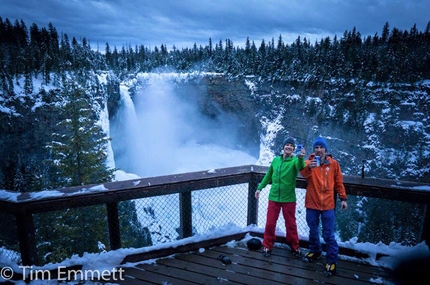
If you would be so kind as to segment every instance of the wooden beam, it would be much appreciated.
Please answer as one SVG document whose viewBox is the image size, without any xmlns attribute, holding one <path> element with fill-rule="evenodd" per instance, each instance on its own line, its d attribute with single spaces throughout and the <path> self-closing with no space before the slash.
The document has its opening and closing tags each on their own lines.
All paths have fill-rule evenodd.
<svg viewBox="0 0 430 285">
<path fill-rule="evenodd" d="M 121 248 L 121 244 L 120 227 L 119 222 L 118 203 L 116 202 L 106 203 L 107 212 L 107 216 L 109 233 L 110 244 L 111 250 L 115 250 Z"/>
</svg>

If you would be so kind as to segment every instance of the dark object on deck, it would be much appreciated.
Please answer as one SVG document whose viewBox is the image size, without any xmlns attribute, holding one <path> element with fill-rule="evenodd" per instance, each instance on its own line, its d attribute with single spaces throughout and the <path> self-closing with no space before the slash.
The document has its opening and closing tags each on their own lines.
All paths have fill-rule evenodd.
<svg viewBox="0 0 430 285">
<path fill-rule="evenodd" d="M 221 263 L 228 265 L 232 263 L 230 258 L 229 257 L 224 255 L 221 255 L 217 258 L 223 262 Z"/>
<path fill-rule="evenodd" d="M 259 250 L 261 248 L 262 244 L 260 240 L 256 238 L 251 238 L 251 239 L 247 241 L 247 245 L 248 249 L 253 250 Z"/>
</svg>

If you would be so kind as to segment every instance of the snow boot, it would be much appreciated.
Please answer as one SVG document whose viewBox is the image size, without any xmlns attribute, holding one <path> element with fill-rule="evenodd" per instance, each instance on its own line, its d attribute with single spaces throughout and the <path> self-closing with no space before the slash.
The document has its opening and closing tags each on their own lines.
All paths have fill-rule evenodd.
<svg viewBox="0 0 430 285">
<path fill-rule="evenodd" d="M 336 263 L 326 263 L 324 271 L 324 274 L 328 277 L 336 274 Z"/>
<path fill-rule="evenodd" d="M 303 261 L 308 262 L 313 262 L 320 258 L 321 254 L 319 251 L 319 253 L 309 252 L 307 253 L 306 253 L 304 257 L 302 259 Z"/>
<path fill-rule="evenodd" d="M 265 247 L 263 247 L 263 253 L 265 257 L 270 257 L 271 253 L 271 250 L 269 248 Z"/>
<path fill-rule="evenodd" d="M 297 258 L 301 258 L 302 257 L 302 253 L 300 248 L 299 248 L 295 250 L 293 249 L 291 249 L 291 252 L 293 256 Z"/>
</svg>

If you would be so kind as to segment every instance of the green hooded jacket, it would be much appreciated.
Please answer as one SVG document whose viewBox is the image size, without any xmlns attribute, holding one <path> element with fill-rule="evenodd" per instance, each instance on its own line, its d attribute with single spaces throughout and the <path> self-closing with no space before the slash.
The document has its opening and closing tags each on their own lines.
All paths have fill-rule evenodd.
<svg viewBox="0 0 430 285">
<path fill-rule="evenodd" d="M 299 171 L 306 167 L 305 159 L 294 156 L 288 157 L 284 160 L 282 155 L 274 158 L 267 172 L 256 189 L 261 191 L 264 188 L 269 184 L 271 184 L 270 192 L 268 199 L 275 202 L 296 202 L 296 196 L 295 192 L 297 175 L 298 175 Z"/>
</svg>

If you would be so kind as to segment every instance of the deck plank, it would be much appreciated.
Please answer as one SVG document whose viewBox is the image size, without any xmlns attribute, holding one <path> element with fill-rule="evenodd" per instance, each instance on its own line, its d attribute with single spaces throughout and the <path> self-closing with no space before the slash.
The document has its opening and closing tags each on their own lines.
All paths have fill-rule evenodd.
<svg viewBox="0 0 430 285">
<path fill-rule="evenodd" d="M 134 285 L 150 284 L 165 284 L 186 285 L 190 285 L 201 284 L 201 283 L 188 280 L 183 278 L 183 273 L 178 272 L 168 267 L 161 265 L 154 266 L 153 264 L 146 264 L 144 265 L 139 265 L 135 267 L 130 268 L 126 268 L 126 274 L 134 277 L 134 281 L 130 278 L 129 278 L 123 282 L 117 284 L 132 285 L 132 280 Z"/>
<path fill-rule="evenodd" d="M 248 250 L 243 242 L 236 242 L 234 246 L 220 245 L 182 252 L 166 257 L 161 257 L 150 263 L 143 262 L 132 267 L 123 266 L 128 280 L 122 282 L 110 281 L 119 285 L 163 284 L 169 285 L 220 284 L 257 285 L 261 284 L 274 285 L 284 284 L 297 285 L 311 285 L 322 284 L 336 285 L 393 284 L 391 273 L 388 269 L 367 264 L 363 261 L 339 259 L 336 276 L 326 277 L 323 273 L 323 269 L 325 260 L 324 255 L 315 263 L 307 263 L 289 253 L 289 246 L 276 244 L 272 251 L 272 255 L 268 258 L 263 255 L 261 251 Z M 221 255 L 228 256 L 233 263 L 225 265 L 217 258 Z"/>
<path fill-rule="evenodd" d="M 264 258 L 261 252 L 250 251 L 244 248 L 229 248 L 225 246 L 221 246 L 214 249 L 222 254 L 231 254 L 234 256 L 239 255 L 246 259 L 240 262 L 244 264 L 250 264 L 264 267 L 268 270 L 275 268 L 278 270 L 286 270 L 287 274 L 292 277 L 329 282 L 323 272 L 324 263 L 325 259 L 322 256 L 316 263 L 306 263 L 299 259 L 292 256 L 287 249 L 275 248 L 273 250 L 270 258 Z M 383 278 L 385 279 L 389 279 L 390 273 L 382 268 L 343 260 L 339 260 L 337 268 L 337 272 L 336 276 L 332 276 L 331 279 L 339 279 L 339 283 L 352 285 L 357 284 L 363 284 L 363 282 L 368 282 L 369 284 L 376 283 L 371 281 Z M 267 261 L 271 265 L 267 266 Z M 268 259 L 265 263 L 264 259 Z"/>
</svg>

